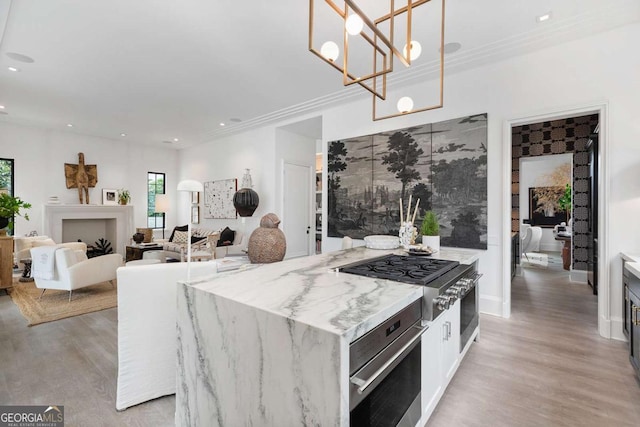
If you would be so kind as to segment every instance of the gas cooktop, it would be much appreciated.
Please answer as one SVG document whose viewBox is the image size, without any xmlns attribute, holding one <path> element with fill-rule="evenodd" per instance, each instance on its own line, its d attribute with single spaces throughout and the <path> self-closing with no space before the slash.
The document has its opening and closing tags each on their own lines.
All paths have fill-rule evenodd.
<svg viewBox="0 0 640 427">
<path fill-rule="evenodd" d="M 339 268 L 342 272 L 376 278 L 380 278 L 413 284 L 426 285 L 460 265 L 458 261 L 453 261 L 412 256 L 404 256 L 391 254 L 346 265 Z"/>
</svg>

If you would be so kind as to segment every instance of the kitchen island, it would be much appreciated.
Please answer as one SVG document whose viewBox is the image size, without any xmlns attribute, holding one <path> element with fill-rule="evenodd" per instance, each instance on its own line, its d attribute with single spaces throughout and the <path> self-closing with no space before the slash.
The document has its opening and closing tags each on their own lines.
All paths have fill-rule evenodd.
<svg viewBox="0 0 640 427">
<path fill-rule="evenodd" d="M 370 278 L 337 272 L 339 266 L 391 253 L 403 254 L 403 250 L 385 251 L 357 248 L 248 268 L 244 270 L 225 273 L 197 282 L 180 285 L 178 296 L 178 379 L 176 401 L 176 421 L 179 426 L 200 425 L 234 426 L 239 425 L 283 426 L 296 425 L 349 426 L 349 344 L 422 296 L 421 286 Z M 468 265 L 477 259 L 478 251 L 444 249 L 433 258 L 451 259 Z"/>
</svg>

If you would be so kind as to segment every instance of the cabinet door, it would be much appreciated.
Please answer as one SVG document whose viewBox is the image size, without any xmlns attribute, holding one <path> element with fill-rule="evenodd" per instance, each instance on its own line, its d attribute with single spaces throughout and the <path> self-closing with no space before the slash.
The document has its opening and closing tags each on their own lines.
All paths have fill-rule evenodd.
<svg viewBox="0 0 640 427">
<path fill-rule="evenodd" d="M 442 330 L 443 330 L 442 321 L 437 320 L 432 322 L 430 327 L 422 336 L 422 364 L 421 368 L 422 372 L 422 383 L 421 387 L 423 415 L 423 420 L 426 420 L 431 414 L 435 408 L 442 392 L 441 354 Z"/>
<path fill-rule="evenodd" d="M 443 314 L 443 341 L 442 370 L 444 385 L 446 386 L 455 373 L 458 364 L 458 360 L 460 352 L 460 302 L 459 300 Z"/>
</svg>

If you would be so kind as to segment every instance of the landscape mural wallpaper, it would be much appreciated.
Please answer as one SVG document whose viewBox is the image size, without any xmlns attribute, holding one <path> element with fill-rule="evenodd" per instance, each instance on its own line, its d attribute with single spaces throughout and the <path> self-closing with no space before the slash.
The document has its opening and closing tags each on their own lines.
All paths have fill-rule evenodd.
<svg viewBox="0 0 640 427">
<path fill-rule="evenodd" d="M 414 205 L 417 199 L 421 199 L 415 224 L 419 228 L 426 210 L 433 210 L 438 216 L 442 246 L 487 249 L 487 113 L 467 117 L 364 136 L 329 142 L 327 167 L 328 179 L 328 237 L 348 237 L 360 239 L 373 234 L 397 235 L 400 221 L 399 200 L 403 200 L 405 212 L 410 194 Z"/>
</svg>

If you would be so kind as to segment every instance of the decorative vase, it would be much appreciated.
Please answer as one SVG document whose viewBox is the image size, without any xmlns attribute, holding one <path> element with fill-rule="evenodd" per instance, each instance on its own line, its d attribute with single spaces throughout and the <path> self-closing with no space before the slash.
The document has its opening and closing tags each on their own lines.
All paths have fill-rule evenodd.
<svg viewBox="0 0 640 427">
<path fill-rule="evenodd" d="M 126 199 L 120 199 L 119 202 L 120 205 L 127 205 L 127 203 L 128 203 Z"/>
<path fill-rule="evenodd" d="M 145 236 L 143 233 L 137 232 L 132 237 L 135 243 L 138 244 L 142 243 L 144 241 L 145 237 Z"/>
<path fill-rule="evenodd" d="M 3 229 L 7 227 L 10 219 L 5 217 L 0 217 L 0 229 Z"/>
<path fill-rule="evenodd" d="M 437 236 L 422 236 L 422 245 L 425 246 L 429 247 L 434 251 L 439 251 L 440 247 L 440 237 L 439 235 Z"/>
<path fill-rule="evenodd" d="M 284 233 L 278 228 L 280 221 L 276 214 L 270 213 L 262 217 L 260 223 L 260 227 L 253 231 L 249 239 L 248 246 L 248 257 L 252 263 L 271 263 L 281 261 L 286 253 L 286 241 Z"/>
<path fill-rule="evenodd" d="M 249 168 L 248 170 L 247 168 L 242 181 L 242 188 L 235 193 L 233 199 L 233 203 L 236 210 L 241 217 L 251 217 L 259 205 L 259 196 L 252 188 L 252 181 Z"/>
<path fill-rule="evenodd" d="M 414 234 L 416 233 L 416 229 L 411 222 L 402 222 L 399 231 L 400 244 L 403 248 L 408 249 L 410 245 L 414 242 L 415 239 Z"/>
</svg>

